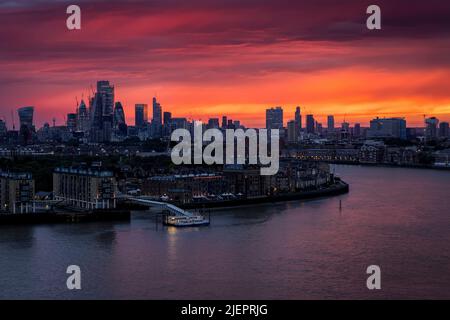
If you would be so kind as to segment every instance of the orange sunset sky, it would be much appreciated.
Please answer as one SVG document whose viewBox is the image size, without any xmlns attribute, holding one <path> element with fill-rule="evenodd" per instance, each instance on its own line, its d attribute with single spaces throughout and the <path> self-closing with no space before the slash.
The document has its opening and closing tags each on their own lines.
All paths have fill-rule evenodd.
<svg viewBox="0 0 450 320">
<path fill-rule="evenodd" d="M 292 119 L 295 107 L 301 105 L 304 114 L 312 114 L 323 123 L 327 114 L 334 114 L 338 124 L 345 118 L 351 123 L 359 122 L 365 125 L 375 116 L 405 116 L 409 126 L 422 126 L 424 114 L 437 117 L 442 121 L 450 121 L 450 3 L 439 0 L 417 1 L 375 1 L 382 9 L 382 30 L 370 31 L 366 28 L 366 9 L 372 2 L 356 0 L 337 1 L 327 0 L 310 1 L 266 0 L 224 0 L 106 1 L 100 0 L 78 1 L 82 11 L 82 31 L 69 31 L 66 27 L 66 1 L 33 0 L 0 1 L 0 115 L 11 127 L 11 111 L 26 105 L 36 106 L 35 121 L 38 127 L 54 118 L 61 125 L 67 113 L 75 111 L 76 98 L 87 97 L 97 80 L 109 80 L 116 86 L 116 99 L 124 105 L 128 123 L 134 124 L 134 104 L 139 103 L 151 104 L 151 98 L 156 94 L 163 107 L 163 111 L 171 111 L 174 116 L 205 120 L 224 115 L 242 121 L 245 126 L 265 126 L 265 108 L 281 105 L 285 111 L 285 121 Z"/>
</svg>

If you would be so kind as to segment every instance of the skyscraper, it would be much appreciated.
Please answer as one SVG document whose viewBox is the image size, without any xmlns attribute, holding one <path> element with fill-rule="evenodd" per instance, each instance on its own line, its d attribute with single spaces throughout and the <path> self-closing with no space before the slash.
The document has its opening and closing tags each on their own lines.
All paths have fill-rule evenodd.
<svg viewBox="0 0 450 320">
<path fill-rule="evenodd" d="M 158 138 L 162 136 L 162 109 L 161 105 L 157 101 L 156 97 L 154 97 L 153 100 L 153 118 L 151 124 L 151 136 L 155 138 Z"/>
<path fill-rule="evenodd" d="M 21 128 L 22 126 L 27 127 L 31 129 L 33 127 L 33 123 L 34 107 L 30 106 L 29 107 L 25 107 L 18 109 L 18 112 L 20 124 Z"/>
<path fill-rule="evenodd" d="M 361 125 L 358 123 L 356 123 L 354 127 L 354 130 L 353 135 L 356 137 L 360 137 L 361 135 Z"/>
<path fill-rule="evenodd" d="M 0 137 L 1 137 L 7 134 L 7 129 L 6 122 L 2 119 L 0 119 Z"/>
<path fill-rule="evenodd" d="M 370 121 L 370 128 L 367 133 L 368 138 L 396 138 L 405 140 L 407 138 L 406 133 L 406 120 L 402 118 L 385 118 L 381 119 L 377 118 Z"/>
<path fill-rule="evenodd" d="M 348 122 L 344 121 L 341 125 L 341 130 L 346 132 L 350 132 L 350 124 Z"/>
<path fill-rule="evenodd" d="M 327 128 L 329 132 L 333 132 L 335 128 L 335 122 L 334 117 L 333 115 L 329 115 L 327 118 Z"/>
<path fill-rule="evenodd" d="M 158 104 L 156 97 L 154 97 L 153 100 L 153 118 L 152 122 L 156 125 L 162 126 L 162 108 L 160 104 L 159 102 Z"/>
<path fill-rule="evenodd" d="M 223 116 L 222 119 L 222 129 L 226 129 L 227 127 L 227 116 Z"/>
<path fill-rule="evenodd" d="M 172 116 L 171 112 L 164 112 L 163 114 L 163 118 L 164 124 L 165 126 L 170 125 L 172 117 Z"/>
<path fill-rule="evenodd" d="M 18 109 L 18 113 L 20 124 L 20 137 L 22 142 L 25 143 L 29 143 L 31 142 L 34 130 L 33 122 L 34 108 L 35 107 L 29 106 Z"/>
<path fill-rule="evenodd" d="M 450 137 L 449 127 L 449 123 L 447 122 L 441 122 L 439 126 L 439 137 L 444 138 Z"/>
<path fill-rule="evenodd" d="M 121 124 L 125 124 L 126 122 L 126 120 L 124 110 L 122 105 L 121 102 L 117 102 L 115 103 L 114 114 L 114 127 L 116 127 L 116 128 Z"/>
<path fill-rule="evenodd" d="M 114 107 L 114 86 L 110 85 L 110 83 L 111 82 L 102 80 L 97 82 L 97 93 L 99 93 L 102 97 L 102 115 L 105 116 L 111 116 L 113 115 Z"/>
<path fill-rule="evenodd" d="M 212 118 L 208 120 L 208 129 L 218 129 L 219 127 L 219 119 L 217 118 Z"/>
<path fill-rule="evenodd" d="M 88 132 L 90 128 L 90 119 L 86 104 L 82 99 L 81 102 L 78 108 L 77 113 L 77 130 L 83 132 Z"/>
<path fill-rule="evenodd" d="M 425 123 L 426 127 L 425 132 L 426 139 L 429 140 L 436 139 L 438 135 L 438 127 L 439 121 L 436 117 L 426 118 Z"/>
<path fill-rule="evenodd" d="M 91 129 L 101 129 L 102 125 L 103 107 L 102 95 L 97 92 L 96 92 L 92 98 L 90 100 L 90 108 L 89 108 L 91 115 L 90 113 L 91 125 Z"/>
<path fill-rule="evenodd" d="M 113 120 L 114 106 L 114 86 L 110 85 L 109 81 L 97 81 L 97 92 L 94 93 L 94 97 L 90 100 L 91 120 L 91 131 L 90 137 L 91 141 L 98 142 L 111 141 L 114 118 Z"/>
<path fill-rule="evenodd" d="M 288 142 L 290 143 L 294 143 L 298 141 L 299 134 L 298 131 L 298 124 L 296 120 L 292 120 L 287 123 L 288 138 Z"/>
<path fill-rule="evenodd" d="M 297 132 L 297 134 L 300 134 L 300 132 L 302 129 L 302 123 L 301 108 L 298 106 L 297 106 L 295 114 L 295 124 Z"/>
<path fill-rule="evenodd" d="M 143 127 L 147 124 L 148 120 L 148 105 L 146 104 L 136 104 L 135 107 L 135 126 L 138 127 Z"/>
<path fill-rule="evenodd" d="M 103 142 L 103 98 L 100 93 L 96 92 L 93 97 L 90 101 L 90 124 L 91 122 L 90 129 L 90 140 L 93 142 Z"/>
<path fill-rule="evenodd" d="M 313 116 L 314 115 L 307 115 L 306 120 L 306 132 L 310 134 L 314 134 L 315 132 L 315 120 Z"/>
<path fill-rule="evenodd" d="M 75 132 L 77 129 L 77 114 L 75 113 L 69 113 L 68 115 L 67 113 L 66 125 L 69 132 Z"/>
<path fill-rule="evenodd" d="M 266 112 L 266 129 L 282 129 L 283 127 L 283 111 L 282 107 L 278 106 L 279 107 L 267 109 Z"/>
</svg>

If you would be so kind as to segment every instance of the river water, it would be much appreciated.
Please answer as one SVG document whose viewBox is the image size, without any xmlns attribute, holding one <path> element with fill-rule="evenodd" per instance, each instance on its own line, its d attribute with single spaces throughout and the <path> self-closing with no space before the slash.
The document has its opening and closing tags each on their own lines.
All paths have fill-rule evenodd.
<svg viewBox="0 0 450 320">
<path fill-rule="evenodd" d="M 134 213 L 130 223 L 100 223 L 20 227 L 0 226 L 0 298 L 7 299 L 35 298 L 42 299 L 250 299 L 315 299 L 450 298 L 450 172 L 427 170 L 346 166 L 335 166 L 336 173 L 350 184 L 350 193 L 342 196 L 301 202 L 291 202 L 214 210 L 211 227 L 180 229 L 157 227 L 149 214 L 141 212 Z M 366 267 L 377 264 L 381 269 L 381 290 L 371 291 L 366 288 Z M 66 286 L 66 267 L 77 264 L 81 269 L 81 290 L 69 291 Z M 338 207 L 342 199 L 342 210 Z"/>
</svg>

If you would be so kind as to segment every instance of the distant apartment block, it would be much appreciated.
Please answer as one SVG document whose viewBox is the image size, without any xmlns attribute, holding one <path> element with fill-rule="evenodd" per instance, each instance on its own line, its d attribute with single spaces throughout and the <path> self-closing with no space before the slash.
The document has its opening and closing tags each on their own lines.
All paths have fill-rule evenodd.
<svg viewBox="0 0 450 320">
<path fill-rule="evenodd" d="M 116 181 L 112 172 L 102 170 L 99 168 L 56 168 L 53 174 L 53 190 L 55 200 L 61 201 L 64 205 L 83 210 L 110 209 L 116 207 Z"/>
<path fill-rule="evenodd" d="M 300 130 L 295 120 L 291 120 L 293 121 L 289 121 L 287 125 L 288 137 L 288 142 L 290 143 L 294 143 L 298 142 L 298 139 L 300 134 L 299 130 Z"/>
<path fill-rule="evenodd" d="M 135 126 L 138 127 L 144 127 L 148 122 L 148 105 L 146 104 L 136 104 L 135 107 Z"/>
<path fill-rule="evenodd" d="M 283 127 L 283 111 L 282 107 L 278 107 L 274 108 L 271 108 L 266 110 L 266 129 L 282 129 Z"/>
<path fill-rule="evenodd" d="M 406 140 L 407 139 L 406 130 L 406 120 L 403 118 L 377 118 L 370 121 L 370 128 L 368 131 L 368 138 L 394 138 Z"/>
<path fill-rule="evenodd" d="M 0 211 L 11 213 L 26 213 L 33 212 L 34 208 L 33 204 L 35 189 L 34 181 L 30 173 L 22 173 L 4 172 L 0 171 Z"/>
</svg>

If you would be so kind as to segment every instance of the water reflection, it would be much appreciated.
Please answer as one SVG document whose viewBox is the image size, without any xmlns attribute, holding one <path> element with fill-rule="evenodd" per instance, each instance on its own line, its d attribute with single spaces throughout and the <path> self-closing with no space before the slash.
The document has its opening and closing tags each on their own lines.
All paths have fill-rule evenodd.
<svg viewBox="0 0 450 320">
<path fill-rule="evenodd" d="M 0 246 L 6 245 L 14 249 L 28 249 L 32 247 L 36 241 L 34 234 L 35 232 L 35 228 L 27 226 L 0 226 Z"/>
<path fill-rule="evenodd" d="M 106 231 L 102 232 L 96 236 L 96 239 L 98 243 L 106 247 L 110 247 L 114 245 L 116 243 L 117 239 L 117 235 L 115 230 L 108 230 L 110 231 Z"/>
<path fill-rule="evenodd" d="M 86 287 L 75 298 L 206 299 L 246 299 L 357 298 L 450 298 L 450 216 L 447 203 L 450 185 L 450 172 L 420 170 L 339 166 L 336 171 L 351 185 L 350 193 L 339 197 L 215 210 L 211 212 L 212 222 L 210 227 L 180 229 L 157 226 L 150 212 L 133 213 L 131 223 L 104 223 L 25 227 L 0 227 L 0 298 L 73 298 L 64 287 L 66 265 L 76 262 L 85 269 Z M 369 292 L 365 289 L 366 267 L 375 263 L 382 267 L 384 285 L 382 292 Z M 338 209 L 342 199 L 342 210 Z"/>
</svg>

